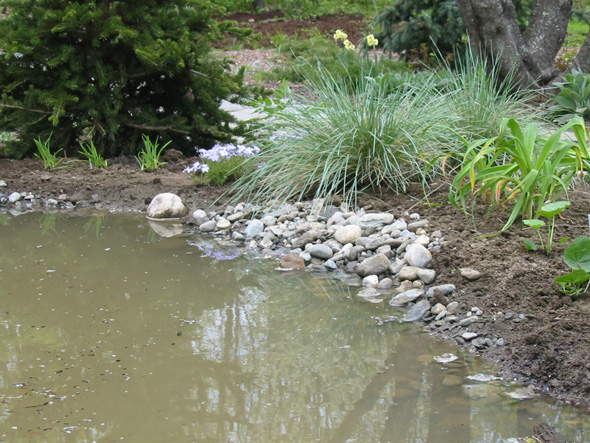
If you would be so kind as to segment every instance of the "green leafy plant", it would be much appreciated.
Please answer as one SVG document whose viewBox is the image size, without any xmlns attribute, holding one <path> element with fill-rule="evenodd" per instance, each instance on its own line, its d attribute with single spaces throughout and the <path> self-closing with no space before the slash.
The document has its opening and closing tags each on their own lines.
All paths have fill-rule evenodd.
<svg viewBox="0 0 590 443">
<path fill-rule="evenodd" d="M 88 144 L 84 143 L 80 143 L 81 151 L 78 152 L 88 159 L 91 168 L 108 168 L 108 163 L 98 151 L 93 142 L 92 141 Z"/>
<path fill-rule="evenodd" d="M 450 202 L 467 212 L 467 202 L 480 196 L 485 203 L 493 206 L 500 204 L 504 207 L 512 206 L 509 217 L 501 231 L 509 228 L 519 215 L 528 219 L 532 218 L 533 213 L 547 202 L 557 199 L 561 195 L 566 193 L 578 173 L 588 169 L 590 159 L 588 148 L 588 131 L 582 118 L 576 117 L 547 138 L 537 136 L 537 125 L 532 123 L 526 125 L 524 132 L 515 119 L 507 119 L 502 124 L 498 136 L 487 139 L 481 139 L 470 142 L 464 141 L 467 147 L 465 153 L 460 155 L 460 167 L 452 182 L 449 193 Z M 563 133 L 571 129 L 576 136 L 577 142 L 561 139 Z"/>
<path fill-rule="evenodd" d="M 566 75 L 564 82 L 557 82 L 556 84 L 560 89 L 560 93 L 553 99 L 555 104 L 548 109 L 558 123 L 563 123 L 568 121 L 575 116 L 581 116 L 586 120 L 590 120 L 590 74 L 585 73 L 577 70 L 572 70 L 572 72 Z"/>
<path fill-rule="evenodd" d="M 308 66 L 307 71 L 315 71 L 308 87 L 315 100 L 295 95 L 296 106 L 287 107 L 260 123 L 256 135 L 261 152 L 247 161 L 248 168 L 244 175 L 235 182 L 230 191 L 235 199 L 246 199 L 253 202 L 285 201 L 292 198 L 325 197 L 340 193 L 349 204 L 354 205 L 360 192 L 366 189 L 390 189 L 395 192 L 404 192 L 411 181 L 424 182 L 437 172 L 432 169 L 427 174 L 425 166 L 445 148 L 451 137 L 445 126 L 452 117 L 440 94 L 433 93 L 431 88 L 401 88 L 392 92 L 380 84 L 378 80 L 367 73 L 355 88 L 350 89 L 351 79 L 343 82 L 322 65 Z"/>
<path fill-rule="evenodd" d="M 565 294 L 575 297 L 584 292 L 588 291 L 590 284 L 590 238 L 586 236 L 580 236 L 568 245 L 564 253 L 564 261 L 573 271 L 554 279 L 561 287 L 561 291 Z"/>
<path fill-rule="evenodd" d="M 148 135 L 143 134 L 142 136 L 144 147 L 139 153 L 139 155 L 135 157 L 140 166 L 141 171 L 146 171 L 156 169 L 166 164 L 166 162 L 160 162 L 160 158 L 163 151 L 172 141 L 169 141 L 161 147 L 159 147 L 158 136 L 153 143 Z"/>
<path fill-rule="evenodd" d="M 50 144 L 51 134 L 47 139 L 43 141 L 40 137 L 34 140 L 38 152 L 33 155 L 42 161 L 44 169 L 51 170 L 58 168 L 64 159 L 62 158 L 58 158 L 57 155 L 64 149 L 61 148 L 55 152 L 51 152 Z"/>
<path fill-rule="evenodd" d="M 545 251 L 546 255 L 550 255 L 552 247 L 555 227 L 555 217 L 568 207 L 570 206 L 570 201 L 557 201 L 559 202 L 548 203 L 544 205 L 536 211 L 536 219 L 523 219 L 523 224 L 534 229 L 537 232 L 541 247 Z M 542 220 L 538 217 L 546 217 L 549 221 L 547 236 L 547 242 L 545 243 L 540 232 L 541 228 L 545 227 L 546 223 Z M 529 239 L 523 238 L 525 246 L 529 250 L 537 250 L 537 245 Z"/>
</svg>

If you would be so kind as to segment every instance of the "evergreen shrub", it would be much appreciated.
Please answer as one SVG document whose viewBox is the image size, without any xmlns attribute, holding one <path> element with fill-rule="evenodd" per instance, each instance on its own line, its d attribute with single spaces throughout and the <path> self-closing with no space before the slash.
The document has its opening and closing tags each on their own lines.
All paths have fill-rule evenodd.
<svg viewBox="0 0 590 443">
<path fill-rule="evenodd" d="M 191 154 L 195 147 L 211 147 L 215 142 L 230 140 L 232 133 L 230 115 L 218 108 L 222 99 L 240 95 L 242 71 L 235 75 L 228 74 L 229 62 L 211 57 L 209 42 L 222 31 L 232 30 L 230 23 L 216 23 L 211 16 L 224 11 L 208 0 L 184 0 L 173 2 L 159 2 L 151 0 L 108 1 L 100 0 L 81 2 L 62 0 L 7 0 L 2 2 L 5 17 L 0 19 L 0 52 L 3 59 L 0 65 L 0 129 L 17 132 L 19 145 L 13 156 L 29 155 L 37 138 L 45 139 L 49 137 L 67 152 L 75 152 L 80 143 L 93 142 L 100 153 L 109 156 L 137 153 L 142 147 L 141 133 L 173 142 L 174 147 Z"/>
</svg>

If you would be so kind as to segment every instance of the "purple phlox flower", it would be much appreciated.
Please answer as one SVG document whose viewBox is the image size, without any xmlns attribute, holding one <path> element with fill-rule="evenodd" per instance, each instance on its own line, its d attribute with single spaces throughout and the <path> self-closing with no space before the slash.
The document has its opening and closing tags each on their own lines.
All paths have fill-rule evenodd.
<svg viewBox="0 0 590 443">
<path fill-rule="evenodd" d="M 235 145 L 231 143 L 226 145 L 216 144 L 210 150 L 202 149 L 198 150 L 199 155 L 202 159 L 211 161 L 218 162 L 222 159 L 229 159 L 233 157 L 250 157 L 260 152 L 260 150 L 257 146 L 250 147 L 243 145 Z"/>
<path fill-rule="evenodd" d="M 251 147 L 243 145 L 238 145 L 237 148 L 237 156 L 241 156 L 246 158 L 251 157 L 260 152 L 260 149 L 256 146 L 251 146 Z"/>
<path fill-rule="evenodd" d="M 206 163 L 201 163 L 197 161 L 193 165 L 188 167 L 183 170 L 183 172 L 192 173 L 201 173 L 206 174 L 209 170 L 209 165 L 205 164 Z"/>
<path fill-rule="evenodd" d="M 208 150 L 203 149 L 199 149 L 199 156 L 203 159 L 218 162 L 220 158 L 218 151 L 214 149 Z"/>
</svg>

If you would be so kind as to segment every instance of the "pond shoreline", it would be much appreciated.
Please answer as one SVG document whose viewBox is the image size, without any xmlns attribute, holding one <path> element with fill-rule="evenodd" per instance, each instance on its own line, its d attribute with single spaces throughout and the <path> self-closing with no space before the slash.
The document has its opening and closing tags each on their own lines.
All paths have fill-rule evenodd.
<svg viewBox="0 0 590 443">
<path fill-rule="evenodd" d="M 411 223 L 409 214 L 416 213 L 428 221 L 427 234 L 439 230 L 444 238 L 428 267 L 436 272 L 436 281 L 431 285 L 452 284 L 457 288 L 447 302 L 456 302 L 462 315 L 458 322 L 465 320 L 468 313 L 486 321 L 472 323 L 479 338 L 489 338 L 493 342 L 472 350 L 499 363 L 503 369 L 502 375 L 552 394 L 556 399 L 587 408 L 590 395 L 590 357 L 587 350 L 590 346 L 590 331 L 587 322 L 590 306 L 587 293 L 575 300 L 561 294 L 552 279 L 568 271 L 561 256 L 566 245 L 557 244 L 551 257 L 525 250 L 520 237 L 533 238 L 532 233 L 517 226 L 503 235 L 481 238 L 482 234 L 498 232 L 501 226 L 503 213 L 487 215 L 485 209 L 475 215 L 480 222 L 477 226 L 446 201 L 446 184 L 440 183 L 432 187 L 428 202 L 423 201 L 419 187 L 405 197 L 388 194 L 362 195 L 360 205 L 366 213 L 387 213 Z M 16 160 L 0 159 L 0 179 L 6 186 L 0 188 L 0 193 L 8 196 L 15 192 L 22 193 L 20 203 L 23 211 L 34 209 L 39 211 L 84 208 L 115 212 L 144 212 L 153 197 L 161 192 L 171 192 L 179 196 L 192 212 L 197 209 L 223 212 L 227 200 L 221 196 L 227 189 L 195 185 L 189 177 L 181 171 L 195 159 L 169 159 L 166 167 L 151 173 L 140 172 L 133 158 L 112 159 L 108 170 L 90 170 L 84 162 L 69 163 L 63 170 L 45 171 L 38 160 Z M 573 237 L 587 233 L 588 189 L 582 187 L 570 195 L 572 205 L 556 228 L 556 238 Z M 434 326 L 434 322 L 429 322 L 425 330 L 468 347 L 474 346 L 462 336 L 471 330 Z M 468 279 L 461 269 L 473 269 L 481 275 L 476 279 Z M 4 212 L 19 210 L 15 201 L 0 208 Z"/>
</svg>

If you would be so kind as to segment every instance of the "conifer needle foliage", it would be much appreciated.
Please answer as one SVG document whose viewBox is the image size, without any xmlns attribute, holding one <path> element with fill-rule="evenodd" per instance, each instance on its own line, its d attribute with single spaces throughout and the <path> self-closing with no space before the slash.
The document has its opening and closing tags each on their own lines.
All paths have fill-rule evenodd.
<svg viewBox="0 0 590 443">
<path fill-rule="evenodd" d="M 173 141 L 176 148 L 191 152 L 197 144 L 205 148 L 220 140 L 229 140 L 231 116 L 219 109 L 221 99 L 240 92 L 241 74 L 230 76 L 227 61 L 212 60 L 209 49 L 212 31 L 219 28 L 211 17 L 219 8 L 208 0 L 187 0 L 168 2 L 145 0 L 115 1 L 99 0 L 84 2 L 61 0 L 8 0 L 1 2 L 6 16 L 0 19 L 0 88 L 1 92 L 0 121 L 3 130 L 17 131 L 21 145 L 21 156 L 34 147 L 34 138 L 44 139 L 53 133 L 53 139 L 67 150 L 77 148 L 79 143 L 93 141 L 99 152 L 108 155 L 137 153 L 141 147 L 141 133 Z"/>
</svg>

